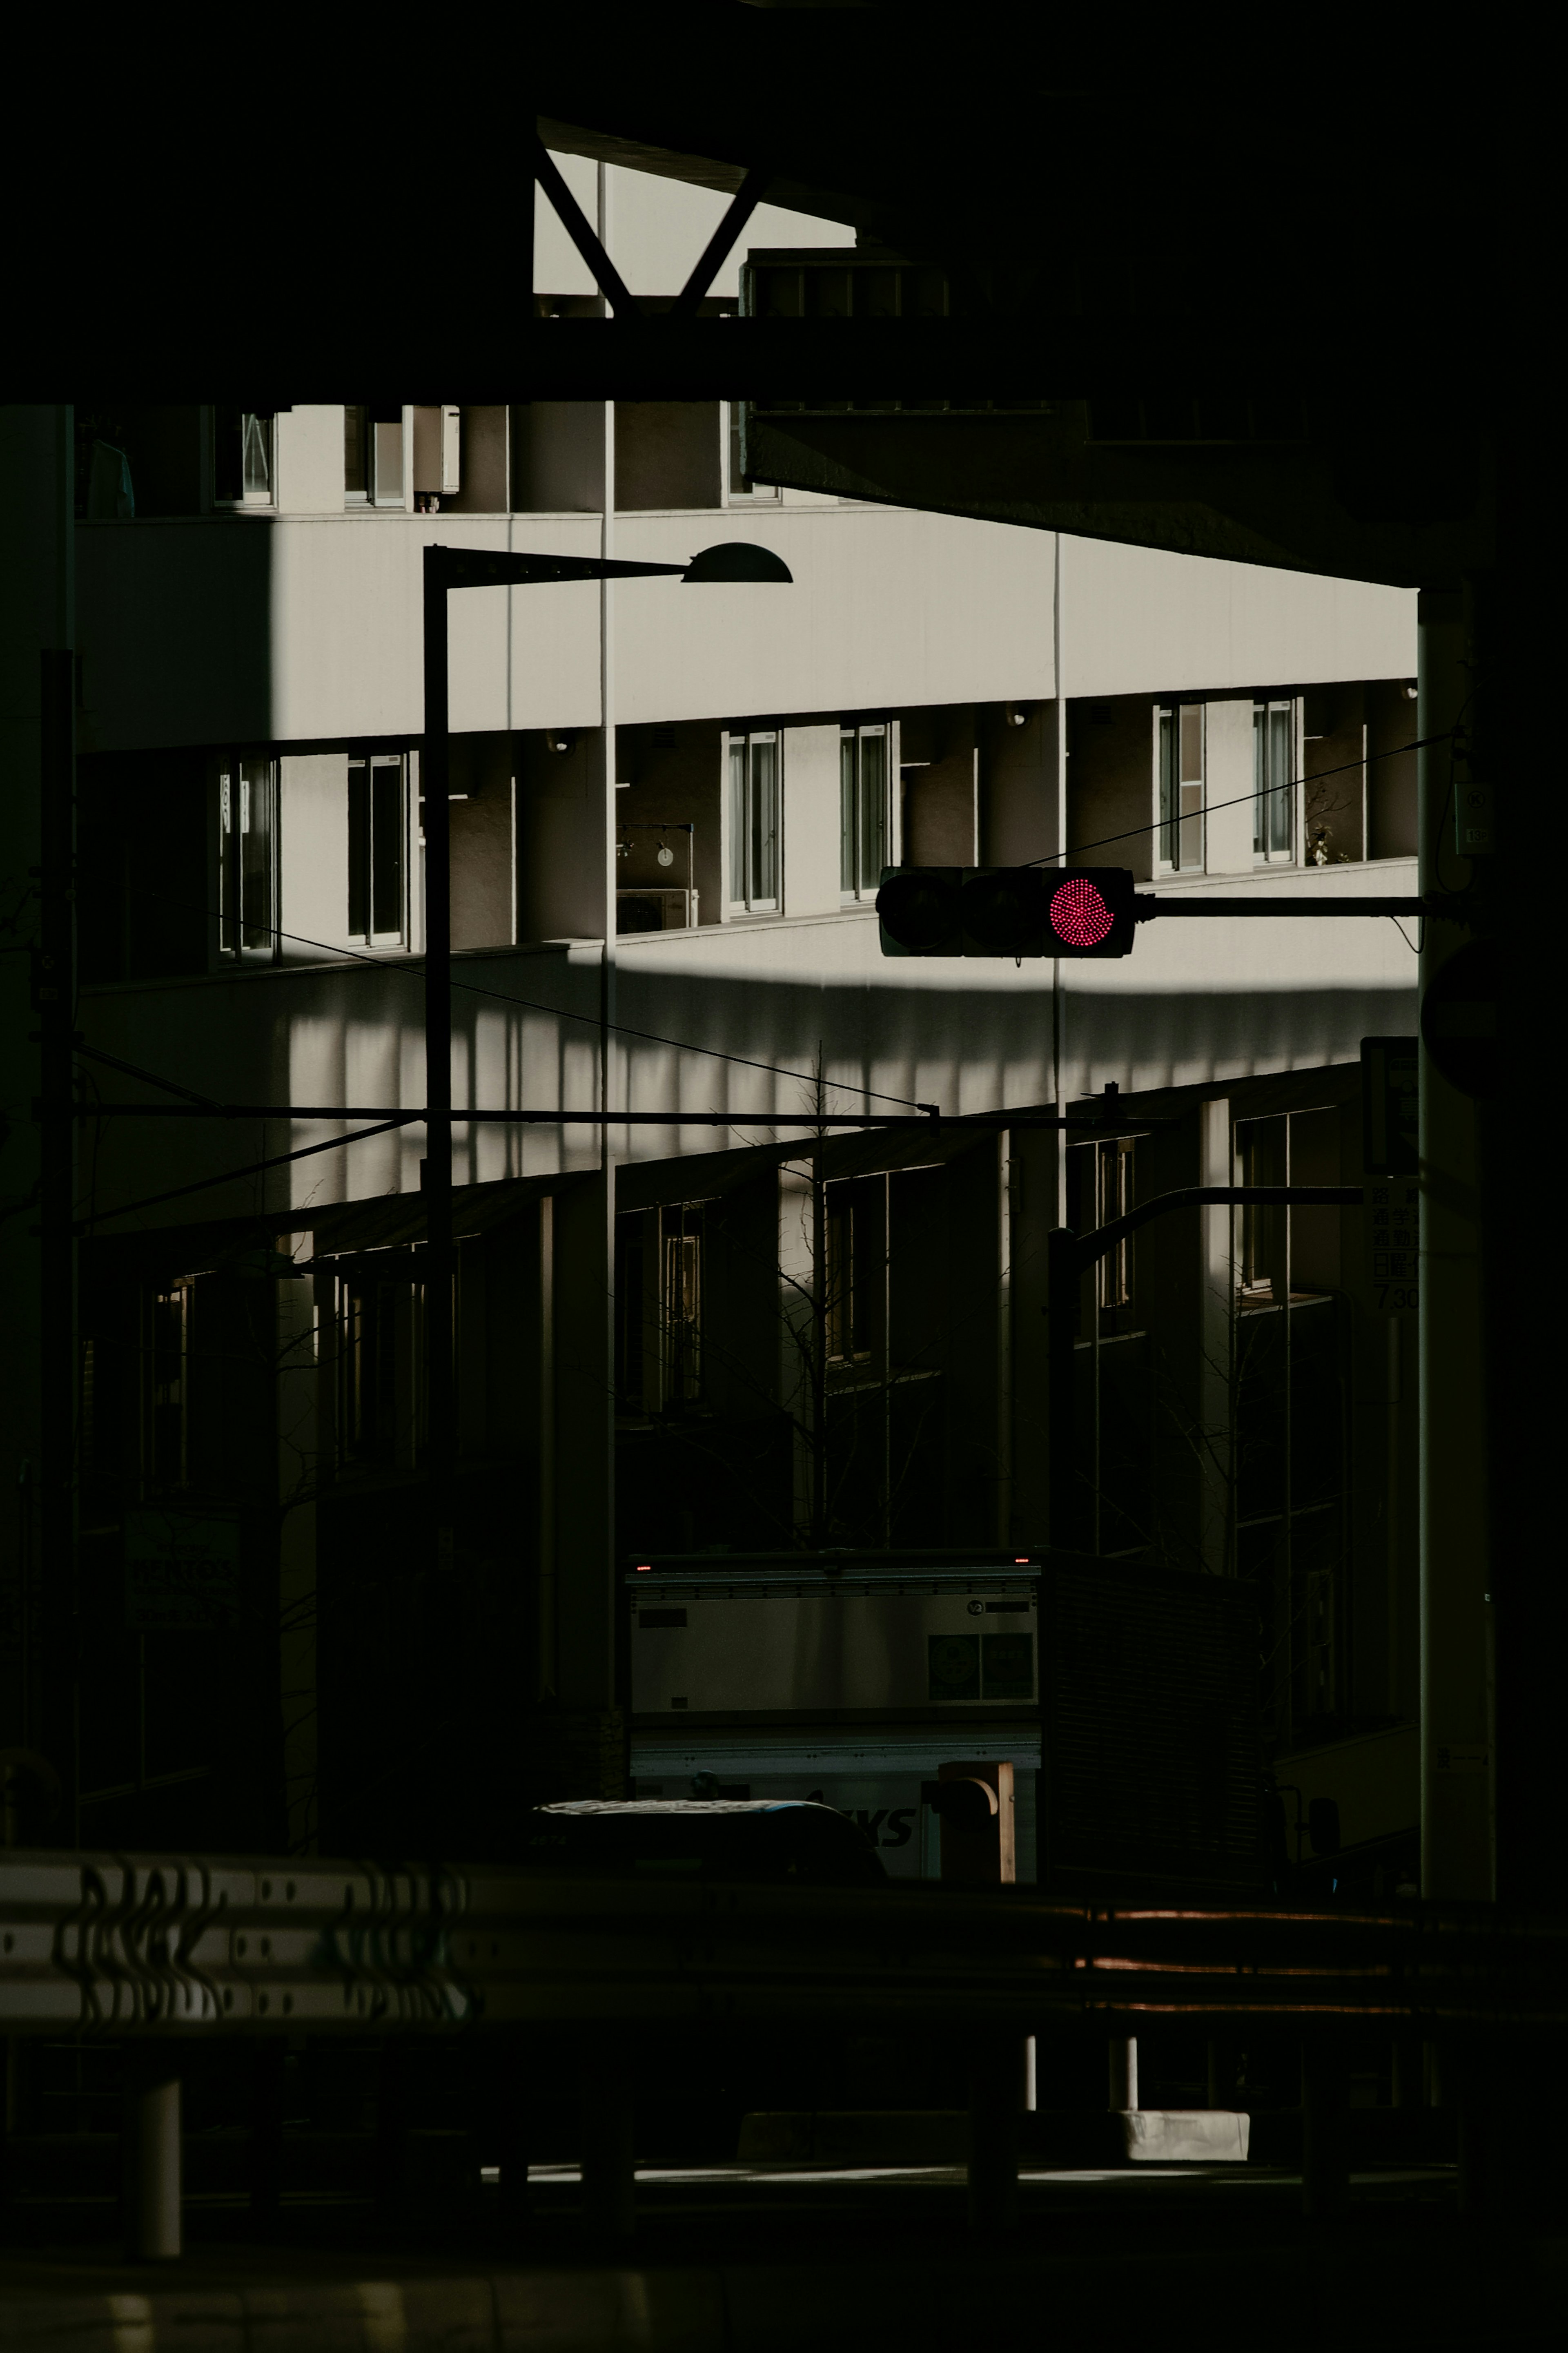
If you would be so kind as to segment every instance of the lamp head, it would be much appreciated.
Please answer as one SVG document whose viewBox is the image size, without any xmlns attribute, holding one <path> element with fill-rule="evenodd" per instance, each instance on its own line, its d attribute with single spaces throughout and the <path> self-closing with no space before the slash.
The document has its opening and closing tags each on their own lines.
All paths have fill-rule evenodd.
<svg viewBox="0 0 1568 2353">
<path fill-rule="evenodd" d="M 784 562 L 773 551 L 752 543 L 731 542 L 718 543 L 697 554 L 680 576 L 685 583 L 740 582 L 793 583 L 793 576 Z"/>
</svg>

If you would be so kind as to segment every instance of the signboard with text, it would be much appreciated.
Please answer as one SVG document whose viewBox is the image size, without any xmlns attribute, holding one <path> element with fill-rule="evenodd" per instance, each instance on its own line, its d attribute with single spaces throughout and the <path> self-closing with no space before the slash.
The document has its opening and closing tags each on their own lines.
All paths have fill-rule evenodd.
<svg viewBox="0 0 1568 2353">
<path fill-rule="evenodd" d="M 1419 1188 L 1415 1176 L 1368 1177 L 1364 1188 L 1363 1218 L 1370 1308 L 1374 1314 L 1387 1316 L 1415 1313 L 1418 1305 Z"/>
<path fill-rule="evenodd" d="M 233 1626 L 238 1618 L 240 1525 L 237 1516 L 142 1509 L 125 1514 L 125 1596 L 127 1626 L 135 1630 L 215 1630 Z"/>
</svg>

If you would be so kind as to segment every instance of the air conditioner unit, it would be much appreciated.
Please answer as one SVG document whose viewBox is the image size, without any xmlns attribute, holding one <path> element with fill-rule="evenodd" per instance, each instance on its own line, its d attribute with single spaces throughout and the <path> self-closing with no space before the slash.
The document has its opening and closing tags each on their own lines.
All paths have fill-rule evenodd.
<svg viewBox="0 0 1568 2353">
<path fill-rule="evenodd" d="M 699 892 L 696 888 L 618 888 L 617 892 L 617 934 L 626 934 L 691 928 L 697 926 Z"/>
</svg>

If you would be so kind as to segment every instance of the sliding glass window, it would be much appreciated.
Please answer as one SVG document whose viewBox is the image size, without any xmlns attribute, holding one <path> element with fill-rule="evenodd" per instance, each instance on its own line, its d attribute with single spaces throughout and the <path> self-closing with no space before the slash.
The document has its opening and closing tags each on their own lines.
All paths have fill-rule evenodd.
<svg viewBox="0 0 1568 2353">
<path fill-rule="evenodd" d="M 775 733 L 733 736 L 730 739 L 729 902 L 733 911 L 777 913 L 781 899 L 779 740 Z"/>
<path fill-rule="evenodd" d="M 1290 863 L 1295 858 L 1296 705 L 1292 700 L 1254 704 L 1254 854 L 1258 861 Z"/>
<path fill-rule="evenodd" d="M 840 739 L 840 895 L 846 900 L 874 898 L 880 884 L 882 869 L 889 861 L 888 727 L 881 724 L 842 730 Z"/>
<path fill-rule="evenodd" d="M 275 764 L 269 760 L 232 758 L 221 762 L 217 780 L 217 910 L 220 955 L 235 960 L 273 960 L 277 952 L 277 790 Z"/>
<path fill-rule="evenodd" d="M 1162 707 L 1159 714 L 1160 862 L 1163 869 L 1173 871 L 1202 871 L 1204 864 L 1204 706 L 1197 704 Z"/>
<path fill-rule="evenodd" d="M 405 866 L 406 828 L 405 764 L 401 754 L 351 757 L 349 764 L 349 883 L 348 936 L 378 944 L 401 944 L 405 932 Z"/>
</svg>

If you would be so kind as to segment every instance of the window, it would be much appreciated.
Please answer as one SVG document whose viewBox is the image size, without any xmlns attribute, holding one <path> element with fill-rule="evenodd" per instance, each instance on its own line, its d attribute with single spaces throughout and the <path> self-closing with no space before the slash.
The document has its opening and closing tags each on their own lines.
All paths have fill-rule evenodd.
<svg viewBox="0 0 1568 2353">
<path fill-rule="evenodd" d="M 780 492 L 777 486 L 755 483 L 745 475 L 743 469 L 741 403 L 729 403 L 726 407 L 727 426 L 727 456 L 726 479 L 727 495 L 731 501 L 742 500 L 749 503 L 780 501 Z"/>
<path fill-rule="evenodd" d="M 224 957 L 274 958 L 278 943 L 276 908 L 277 834 L 275 767 L 271 760 L 233 758 L 221 765 L 218 779 L 218 854 L 217 902 L 219 949 Z"/>
<path fill-rule="evenodd" d="M 1273 862 L 1290 862 L 1295 857 L 1295 706 L 1292 701 L 1254 704 L 1254 852 L 1257 859 Z"/>
<path fill-rule="evenodd" d="M 1096 1228 L 1101 1228 L 1127 1215 L 1132 1207 L 1133 1137 L 1121 1137 L 1095 1144 Z M 1098 1261 L 1099 1305 L 1102 1308 L 1121 1308 L 1131 1304 L 1131 1240 L 1125 1236 Z"/>
<path fill-rule="evenodd" d="M 616 1281 L 616 1394 L 619 1413 L 639 1419 L 679 1412 L 700 1404 L 703 1394 L 703 1269 L 704 1205 L 689 1202 L 626 1214 L 617 1220 Z"/>
<path fill-rule="evenodd" d="M 192 1285 L 182 1283 L 154 1292 L 151 1299 L 148 1338 L 144 1464 L 146 1493 L 154 1495 L 184 1488 L 189 1483 L 189 1410 Z"/>
<path fill-rule="evenodd" d="M 405 505 L 405 441 L 402 407 L 361 406 L 344 407 L 344 498 L 347 505 L 372 505 L 402 509 Z"/>
<path fill-rule="evenodd" d="M 830 1363 L 841 1366 L 869 1362 L 871 1353 L 872 1264 L 875 1231 L 868 1211 L 871 1204 L 858 1197 L 854 1185 L 841 1184 L 828 1187 L 825 1228 L 826 1266 L 825 1288 L 826 1355 Z"/>
<path fill-rule="evenodd" d="M 874 897 L 880 885 L 882 868 L 889 862 L 888 787 L 888 728 L 883 725 L 842 730 L 840 741 L 841 818 L 841 894 L 846 900 Z"/>
<path fill-rule="evenodd" d="M 348 935 L 372 943 L 400 944 L 405 935 L 405 856 L 406 826 L 404 759 L 396 754 L 352 757 L 349 762 L 349 880 Z"/>
<path fill-rule="evenodd" d="M 1160 784 L 1160 861 L 1163 869 L 1200 871 L 1204 864 L 1204 706 L 1195 704 L 1162 707 L 1159 716 Z"/>
<path fill-rule="evenodd" d="M 219 406 L 213 410 L 214 499 L 220 503 L 271 503 L 274 500 L 274 414 Z"/>
<path fill-rule="evenodd" d="M 666 1406 L 697 1400 L 701 1395 L 701 1209 L 682 1205 L 662 1212 L 663 1277 L 661 1308 L 663 1346 L 662 1400 Z"/>
<path fill-rule="evenodd" d="M 753 912 L 776 912 L 780 903 L 780 840 L 779 739 L 775 733 L 730 738 L 729 892 L 731 907 Z"/>
<path fill-rule="evenodd" d="M 338 1440 L 341 1463 L 409 1468 L 422 1456 L 425 1442 L 424 1286 L 407 1280 L 384 1280 L 356 1272 L 338 1280 Z"/>
</svg>

